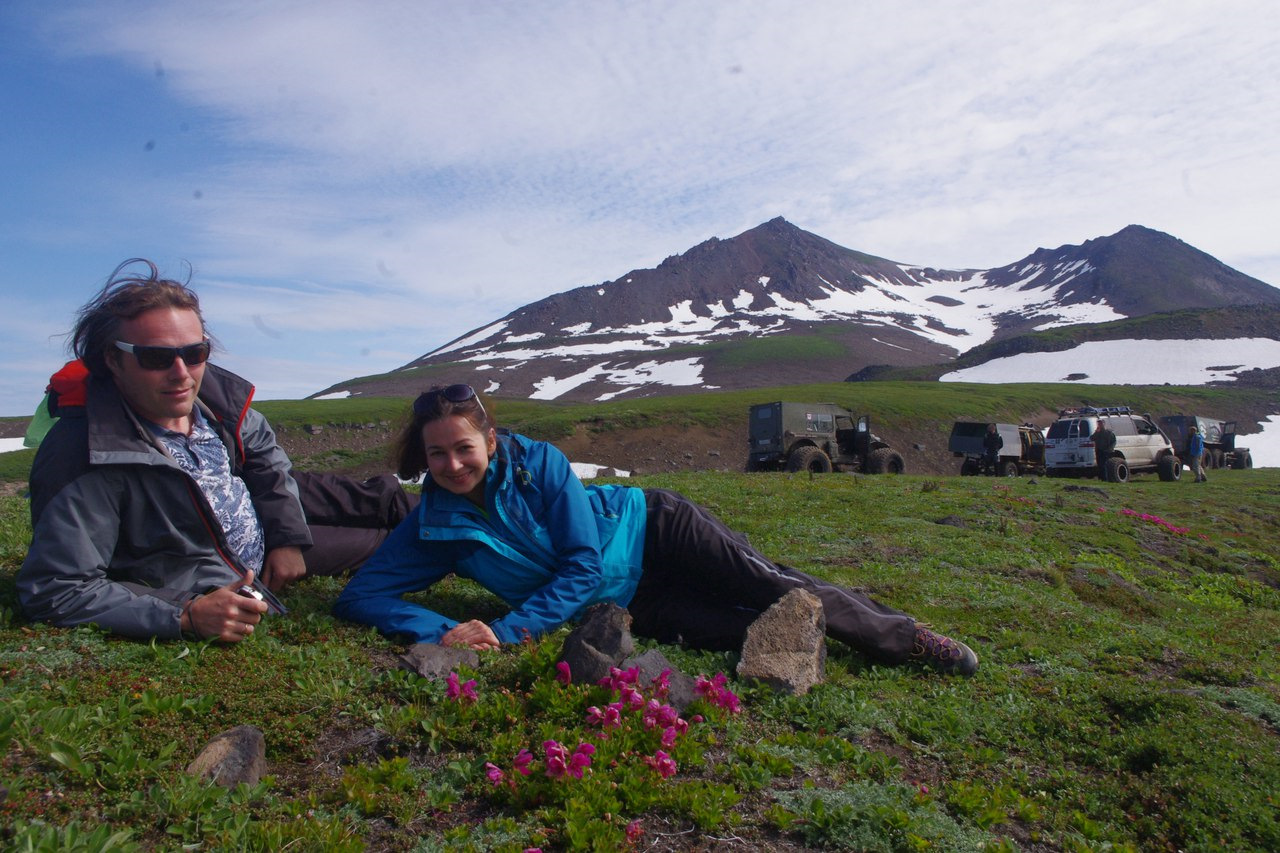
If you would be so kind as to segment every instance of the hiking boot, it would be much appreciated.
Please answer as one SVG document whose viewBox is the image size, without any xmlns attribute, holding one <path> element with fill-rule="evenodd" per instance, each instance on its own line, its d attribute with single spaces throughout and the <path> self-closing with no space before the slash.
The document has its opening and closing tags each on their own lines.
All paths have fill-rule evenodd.
<svg viewBox="0 0 1280 853">
<path fill-rule="evenodd" d="M 952 674 L 970 677 L 978 670 L 978 657 L 966 644 L 932 631 L 925 625 L 917 623 L 913 649 L 910 659 L 927 665 L 944 674 Z"/>
</svg>

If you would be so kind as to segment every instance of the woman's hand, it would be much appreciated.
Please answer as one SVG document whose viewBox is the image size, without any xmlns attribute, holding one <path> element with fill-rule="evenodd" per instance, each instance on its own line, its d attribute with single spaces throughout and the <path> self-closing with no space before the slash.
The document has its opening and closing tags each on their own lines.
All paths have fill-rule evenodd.
<svg viewBox="0 0 1280 853">
<path fill-rule="evenodd" d="M 479 620 L 470 620 L 457 625 L 445 633 L 441 639 L 441 644 L 449 646 L 461 646 L 476 650 L 498 649 L 500 644 L 496 636 L 487 624 Z"/>
</svg>

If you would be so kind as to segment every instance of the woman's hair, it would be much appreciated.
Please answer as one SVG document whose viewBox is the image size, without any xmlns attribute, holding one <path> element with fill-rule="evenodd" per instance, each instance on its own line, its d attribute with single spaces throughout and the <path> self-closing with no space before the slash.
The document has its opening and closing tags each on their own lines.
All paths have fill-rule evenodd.
<svg viewBox="0 0 1280 853">
<path fill-rule="evenodd" d="M 154 309 L 190 310 L 199 318 L 204 335 L 208 337 L 197 296 L 186 283 L 161 278 L 155 263 L 145 259 L 134 258 L 125 261 L 116 268 L 98 294 L 78 311 L 76 323 L 70 335 L 70 348 L 73 354 L 85 363 L 91 374 L 102 378 L 110 375 L 106 362 L 107 353 L 119 353 L 113 347 L 121 324 Z M 127 268 L 139 264 L 147 271 L 127 272 Z"/>
<path fill-rule="evenodd" d="M 421 430 L 428 423 L 455 415 L 463 417 L 482 434 L 496 426 L 476 391 L 468 385 L 434 385 L 414 401 L 407 421 L 393 445 L 393 460 L 398 476 L 403 480 L 413 480 L 429 468 Z"/>
</svg>

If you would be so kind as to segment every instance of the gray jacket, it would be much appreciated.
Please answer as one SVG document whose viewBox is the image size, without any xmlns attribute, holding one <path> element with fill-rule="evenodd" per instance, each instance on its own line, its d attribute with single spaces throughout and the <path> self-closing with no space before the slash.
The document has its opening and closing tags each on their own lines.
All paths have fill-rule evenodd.
<svg viewBox="0 0 1280 853">
<path fill-rule="evenodd" d="M 135 637 L 178 638 L 182 606 L 189 599 L 232 582 L 247 571 L 228 547 L 217 519 L 197 484 L 177 464 L 124 403 L 113 382 L 90 377 L 82 405 L 49 404 L 59 419 L 40 445 L 30 475 L 33 540 L 17 578 L 18 597 L 27 617 L 63 626 L 94 623 L 109 631 Z M 308 546 L 311 539 L 287 458 L 265 417 L 249 407 L 254 389 L 245 379 L 209 364 L 198 397 L 203 413 L 229 450 L 232 472 L 246 483 L 262 526 L 267 551 L 284 546 Z"/>
</svg>

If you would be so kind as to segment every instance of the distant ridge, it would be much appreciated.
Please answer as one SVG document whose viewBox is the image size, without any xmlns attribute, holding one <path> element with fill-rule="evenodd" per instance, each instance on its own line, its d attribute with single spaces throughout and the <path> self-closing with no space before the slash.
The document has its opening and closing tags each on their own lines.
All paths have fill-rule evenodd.
<svg viewBox="0 0 1280 853">
<path fill-rule="evenodd" d="M 1080 328 L 1166 312 L 1203 311 L 1250 305 L 1280 306 L 1280 290 L 1245 275 L 1169 235 L 1136 224 L 1078 245 L 1036 250 L 1022 260 L 990 270 L 950 270 L 903 264 L 837 245 L 777 217 L 730 239 L 711 238 L 649 269 L 633 270 L 609 282 L 576 288 L 528 304 L 421 357 L 390 374 L 349 380 L 319 393 L 410 394 L 433 381 L 468 381 L 489 393 L 541 399 L 603 400 L 709 388 L 732 389 L 839 380 L 860 374 L 955 365 L 990 352 L 1003 341 L 1061 327 Z"/>
</svg>

